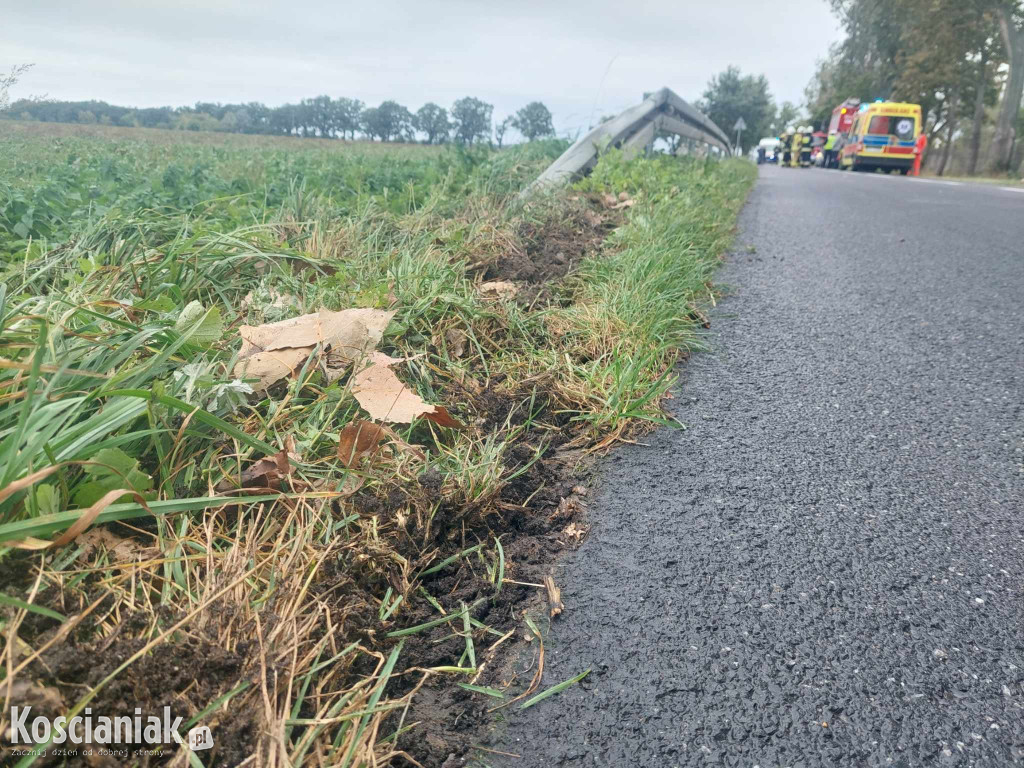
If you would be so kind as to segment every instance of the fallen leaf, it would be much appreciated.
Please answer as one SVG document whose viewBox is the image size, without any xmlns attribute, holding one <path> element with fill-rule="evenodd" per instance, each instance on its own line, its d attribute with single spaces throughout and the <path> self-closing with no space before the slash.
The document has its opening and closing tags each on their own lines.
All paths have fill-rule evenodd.
<svg viewBox="0 0 1024 768">
<path fill-rule="evenodd" d="M 239 354 L 240 359 L 245 359 L 257 353 L 288 348 L 311 347 L 319 343 L 329 344 L 338 352 L 349 350 L 351 360 L 374 348 L 381 339 L 385 328 L 396 312 L 372 309 L 355 308 L 335 312 L 324 310 L 278 322 L 259 326 L 240 326 L 239 333 L 244 342 Z"/>
<path fill-rule="evenodd" d="M 551 575 L 544 578 L 544 583 L 547 590 L 549 605 L 549 614 L 552 619 L 564 610 L 564 605 L 560 599 L 560 590 L 555 584 Z"/>
<path fill-rule="evenodd" d="M 460 429 L 463 425 L 451 416 L 444 407 L 428 404 L 402 383 L 388 365 L 377 362 L 353 375 L 351 391 L 362 408 L 374 419 L 394 423 L 410 423 L 418 417 L 426 418 L 442 426 Z"/>
<path fill-rule="evenodd" d="M 348 372 L 351 362 L 343 357 L 328 354 L 323 360 L 325 373 L 329 383 L 336 380 Z M 424 353 L 403 358 L 396 358 L 375 350 L 368 353 L 361 361 L 370 364 L 392 365 L 401 362 L 405 362 L 423 357 Z"/>
<path fill-rule="evenodd" d="M 612 206 L 611 206 L 613 210 L 617 210 L 625 208 L 632 207 L 635 203 L 635 201 L 631 199 L 626 199 Z"/>
<path fill-rule="evenodd" d="M 489 281 L 479 284 L 479 292 L 484 296 L 502 298 L 512 298 L 517 294 L 519 289 L 514 283 L 507 281 Z"/>
<path fill-rule="evenodd" d="M 344 427 L 339 434 L 338 457 L 344 466 L 351 468 L 357 464 L 360 459 L 374 451 L 385 438 L 385 433 L 382 427 L 369 421 L 360 419 L 352 422 Z"/>
<path fill-rule="evenodd" d="M 606 194 L 602 197 L 602 201 L 605 207 L 610 208 L 614 207 L 618 201 L 616 196 L 610 194 Z"/>
<path fill-rule="evenodd" d="M 236 488 L 270 488 L 276 490 L 281 488 L 283 478 L 291 474 L 291 465 L 289 461 L 289 452 L 287 448 L 272 456 L 261 458 L 241 472 L 237 485 L 233 477 L 224 478 L 215 487 L 215 491 L 222 492 L 232 490 Z"/>
<path fill-rule="evenodd" d="M 380 340 L 395 311 L 357 308 L 334 312 L 324 310 L 279 322 L 257 326 L 240 326 L 239 333 L 243 341 L 234 375 L 258 379 L 253 390 L 260 391 L 299 369 L 317 344 L 323 344 L 327 349 L 334 368 L 350 363 L 373 351 Z"/>
<path fill-rule="evenodd" d="M 254 378 L 258 381 L 252 385 L 254 391 L 259 392 L 265 390 L 277 381 L 298 371 L 311 352 L 313 347 L 304 347 L 257 353 L 237 364 L 234 370 L 234 376 L 241 378 Z"/>
<path fill-rule="evenodd" d="M 412 454 L 417 458 L 421 460 L 425 459 L 425 455 L 421 449 L 406 442 L 395 432 L 387 426 L 378 424 L 365 420 L 356 420 L 344 427 L 339 436 L 338 456 L 344 466 L 352 468 L 365 456 L 373 453 L 386 438 L 390 439 L 394 446 L 401 450 Z"/>
</svg>

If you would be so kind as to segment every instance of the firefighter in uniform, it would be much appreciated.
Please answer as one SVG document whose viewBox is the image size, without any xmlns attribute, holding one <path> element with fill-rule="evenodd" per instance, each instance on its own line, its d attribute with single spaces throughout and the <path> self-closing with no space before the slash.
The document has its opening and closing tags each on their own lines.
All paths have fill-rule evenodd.
<svg viewBox="0 0 1024 768">
<path fill-rule="evenodd" d="M 791 167 L 795 168 L 800 167 L 800 159 L 803 142 L 803 137 L 799 128 L 793 132 L 790 148 L 791 160 Z"/>
<path fill-rule="evenodd" d="M 790 135 L 788 131 L 784 131 L 779 137 L 780 144 L 776 148 L 776 161 L 779 167 L 786 167 L 789 163 L 789 153 Z"/>
<path fill-rule="evenodd" d="M 811 126 L 804 126 L 802 130 L 802 139 L 800 154 L 800 165 L 803 167 L 810 167 L 811 163 L 811 148 L 813 139 Z"/>
</svg>

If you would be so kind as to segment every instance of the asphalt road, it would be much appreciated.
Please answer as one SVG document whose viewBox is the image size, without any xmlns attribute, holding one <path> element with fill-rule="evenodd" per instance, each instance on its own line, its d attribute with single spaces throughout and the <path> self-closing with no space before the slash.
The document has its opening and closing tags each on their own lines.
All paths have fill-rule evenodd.
<svg viewBox="0 0 1024 768">
<path fill-rule="evenodd" d="M 566 608 L 549 637 L 545 686 L 592 668 L 583 684 L 522 712 L 511 711 L 492 748 L 521 754 L 519 759 L 485 755 L 493 766 L 762 766 L 995 766 L 1024 764 L 1024 191 L 873 175 L 766 167 L 741 217 L 735 251 L 719 278 L 734 291 L 712 314 L 711 352 L 696 355 L 680 369 L 681 382 L 671 409 L 687 430 L 660 430 L 611 458 L 590 506 L 592 530 L 585 544 L 554 571 Z"/>
</svg>

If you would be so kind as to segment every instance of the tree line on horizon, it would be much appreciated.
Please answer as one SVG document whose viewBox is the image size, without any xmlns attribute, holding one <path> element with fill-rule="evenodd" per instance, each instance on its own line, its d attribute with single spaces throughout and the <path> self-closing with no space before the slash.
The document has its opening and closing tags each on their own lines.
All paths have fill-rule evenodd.
<svg viewBox="0 0 1024 768">
<path fill-rule="evenodd" d="M 826 0 L 839 18 L 846 35 L 819 64 L 806 92 L 807 107 L 814 125 L 826 125 L 833 108 L 847 98 L 895 100 L 921 104 L 930 147 L 925 159 L 940 175 L 951 168 L 971 176 L 982 170 L 996 174 L 1019 173 L 1024 157 L 1024 111 L 1021 107 L 1024 90 L 1024 0 Z"/>
<path fill-rule="evenodd" d="M 493 105 L 472 96 L 455 100 L 450 110 L 430 101 L 414 112 L 393 100 L 386 100 L 374 108 L 357 99 L 322 95 L 273 108 L 258 102 L 232 104 L 197 102 L 194 106 L 138 108 L 114 105 L 101 101 L 61 101 L 45 99 L 24 99 L 11 102 L 6 110 L 0 110 L 0 118 L 28 121 L 107 125 L 352 140 L 358 136 L 370 140 L 415 142 L 438 144 L 452 142 L 469 145 L 493 141 L 500 147 L 506 138 L 508 129 L 513 128 L 527 141 L 555 136 L 551 112 L 541 101 L 531 102 L 497 123 L 493 122 Z"/>
</svg>

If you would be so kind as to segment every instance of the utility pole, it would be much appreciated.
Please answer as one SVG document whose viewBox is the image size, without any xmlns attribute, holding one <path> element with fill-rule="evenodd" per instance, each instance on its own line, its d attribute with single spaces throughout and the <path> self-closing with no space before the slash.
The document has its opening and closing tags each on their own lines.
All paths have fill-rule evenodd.
<svg viewBox="0 0 1024 768">
<path fill-rule="evenodd" d="M 741 132 L 747 127 L 745 122 L 741 115 L 737 120 L 733 127 L 736 132 L 736 153 L 737 155 L 741 154 Z"/>
</svg>

